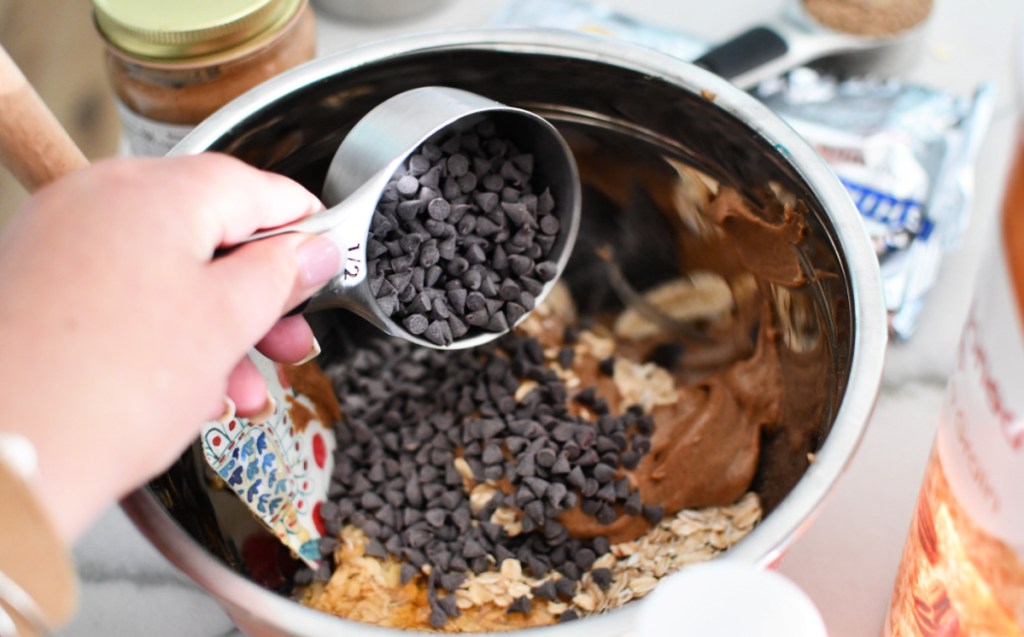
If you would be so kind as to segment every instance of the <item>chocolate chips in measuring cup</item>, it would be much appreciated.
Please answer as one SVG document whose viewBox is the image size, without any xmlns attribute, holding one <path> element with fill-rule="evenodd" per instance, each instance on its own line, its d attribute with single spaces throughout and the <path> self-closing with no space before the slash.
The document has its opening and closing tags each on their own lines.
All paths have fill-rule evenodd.
<svg viewBox="0 0 1024 637">
<path fill-rule="evenodd" d="M 501 136 L 493 120 L 483 120 L 471 132 L 453 133 L 435 143 L 426 143 L 412 155 L 385 188 L 373 218 L 367 252 L 370 288 L 381 310 L 411 333 L 443 347 L 475 329 L 493 332 L 505 332 L 533 308 L 544 284 L 557 276 L 557 265 L 549 258 L 561 228 L 552 194 L 547 188 L 537 194 L 533 188 L 534 155 L 519 150 L 513 141 Z"/>
</svg>

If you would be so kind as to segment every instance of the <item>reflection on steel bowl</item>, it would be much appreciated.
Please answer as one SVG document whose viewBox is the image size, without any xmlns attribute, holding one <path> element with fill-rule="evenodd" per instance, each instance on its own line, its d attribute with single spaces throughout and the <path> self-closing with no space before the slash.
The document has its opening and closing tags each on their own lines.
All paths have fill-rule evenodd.
<svg viewBox="0 0 1024 637">
<path fill-rule="evenodd" d="M 433 10 L 441 10 L 452 1 L 450 0 L 313 0 L 314 7 L 326 17 L 359 23 L 377 23 L 404 20 L 428 13 Z"/>
<path fill-rule="evenodd" d="M 324 58 L 253 90 L 200 125 L 174 152 L 222 151 L 297 179 L 318 193 L 329 161 L 347 130 L 368 110 L 391 95 L 422 85 L 450 85 L 539 113 L 557 125 L 576 154 L 585 193 L 580 237 L 558 293 L 512 341 L 462 362 L 498 374 L 486 361 L 510 359 L 520 372 L 507 384 L 509 414 L 525 409 L 531 383 L 546 383 L 544 423 L 552 433 L 534 432 L 554 462 L 564 454 L 570 474 L 582 464 L 567 434 L 591 422 L 606 430 L 606 446 L 573 483 L 546 472 L 541 486 L 514 451 L 530 433 L 491 431 L 502 446 L 490 452 L 466 437 L 443 463 L 462 460 L 451 486 L 453 511 L 463 488 L 467 507 L 483 488 L 508 496 L 486 513 L 493 538 L 465 550 L 479 523 L 466 522 L 466 533 L 432 535 L 460 548 L 465 567 L 434 555 L 420 564 L 400 541 L 373 546 L 385 576 L 409 581 L 402 613 L 377 613 L 330 592 L 331 582 L 295 589 L 294 562 L 253 564 L 252 552 L 274 538 L 248 535 L 252 520 L 234 497 L 208 486 L 199 456 L 190 450 L 173 468 L 124 503 L 133 520 L 165 555 L 217 598 L 242 629 L 254 635 L 380 634 L 380 627 L 492 631 L 584 617 L 546 629 L 553 634 L 618 635 L 631 628 L 636 605 L 607 601 L 617 581 L 633 583 L 619 598 L 640 597 L 664 574 L 691 559 L 708 559 L 725 549 L 728 557 L 769 567 L 808 522 L 854 452 L 866 425 L 880 379 L 886 329 L 876 261 L 852 202 L 820 157 L 765 107 L 717 77 L 650 51 L 569 34 L 487 31 L 415 37 Z M 350 369 L 373 374 L 374 361 L 412 356 L 400 346 L 372 337 L 356 317 L 334 313 L 310 317 L 325 350 L 318 361 L 342 392 L 341 450 L 366 402 Z M 333 496 L 350 502 L 330 517 L 346 542 L 327 547 L 343 570 L 363 559 L 372 525 L 350 511 L 359 465 L 350 463 Z M 673 522 L 691 529 L 734 527 L 732 537 L 708 535 L 700 551 L 646 570 L 624 557 L 649 550 L 652 563 L 669 559 L 657 550 L 671 542 Z M 528 492 L 517 499 L 516 488 L 551 488 L 572 493 L 546 514 L 558 524 L 529 521 Z M 555 550 L 529 550 L 523 534 L 546 528 Z M 454 376 L 459 366 L 440 359 L 430 363 Z M 298 598 L 351 618 L 345 619 L 299 604 Z M 386 391 L 389 401 L 405 391 L 396 383 Z M 492 409 L 474 403 L 463 415 Z"/>
</svg>

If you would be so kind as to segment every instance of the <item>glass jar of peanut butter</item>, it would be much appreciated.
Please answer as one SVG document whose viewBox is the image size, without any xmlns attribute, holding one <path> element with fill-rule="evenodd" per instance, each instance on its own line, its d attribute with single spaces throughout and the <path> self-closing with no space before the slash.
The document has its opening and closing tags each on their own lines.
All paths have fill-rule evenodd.
<svg viewBox="0 0 1024 637">
<path fill-rule="evenodd" d="M 198 123 L 237 96 L 260 83 L 315 56 L 316 34 L 313 11 L 306 0 L 181 0 L 155 3 L 149 0 L 92 0 L 96 27 L 106 44 L 105 59 L 108 77 L 117 99 L 127 151 L 134 155 L 163 156 Z"/>
</svg>

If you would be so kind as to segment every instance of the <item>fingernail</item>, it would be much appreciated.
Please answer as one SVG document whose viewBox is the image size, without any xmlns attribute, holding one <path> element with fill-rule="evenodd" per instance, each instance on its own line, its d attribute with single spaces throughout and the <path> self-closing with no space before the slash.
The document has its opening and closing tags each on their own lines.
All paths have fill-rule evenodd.
<svg viewBox="0 0 1024 637">
<path fill-rule="evenodd" d="M 337 275 L 341 268 L 341 254 L 334 242 L 323 236 L 315 236 L 299 246 L 297 253 L 300 282 L 305 288 L 316 288 L 321 286 Z"/>
<path fill-rule="evenodd" d="M 248 418 L 251 423 L 258 424 L 264 422 L 272 416 L 276 410 L 277 402 L 268 390 L 265 396 L 265 401 L 261 410 Z"/>
<path fill-rule="evenodd" d="M 236 406 L 234 402 L 231 398 L 225 396 L 223 399 L 223 409 L 219 416 L 215 419 L 221 423 L 226 424 L 234 418 L 236 413 Z"/>
<path fill-rule="evenodd" d="M 314 337 L 311 349 L 302 359 L 294 364 L 296 366 L 302 365 L 316 358 L 322 351 L 320 346 L 316 338 Z"/>
</svg>

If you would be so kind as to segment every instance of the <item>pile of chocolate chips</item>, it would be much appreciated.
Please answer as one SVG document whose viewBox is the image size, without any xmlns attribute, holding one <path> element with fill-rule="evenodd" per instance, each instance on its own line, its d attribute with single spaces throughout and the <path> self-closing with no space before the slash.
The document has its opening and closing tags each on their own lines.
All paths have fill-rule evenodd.
<svg viewBox="0 0 1024 637">
<path fill-rule="evenodd" d="M 575 505 L 607 524 L 622 514 L 645 515 L 653 524 L 662 519 L 661 507 L 645 505 L 619 469 L 634 468 L 649 449 L 653 419 L 634 406 L 617 416 L 610 414 L 607 404 L 590 387 L 570 397 L 565 385 L 545 363 L 543 348 L 535 338 L 512 333 L 492 344 L 471 350 L 442 351 L 419 348 L 397 339 L 380 339 L 359 350 L 351 359 L 326 369 L 342 404 L 343 421 L 336 425 L 338 444 L 328 502 L 321 509 L 327 532 L 333 536 L 346 524 L 355 524 L 369 536 L 368 555 L 400 559 L 403 583 L 418 575 L 429 564 L 428 592 L 432 625 L 441 626 L 458 613 L 454 595 L 439 595 L 439 591 L 454 592 L 464 581 L 466 572 L 483 573 L 511 557 L 520 560 L 527 572 L 538 579 L 557 572 L 532 592 L 540 599 L 569 599 L 575 594 L 575 583 L 610 546 L 603 536 L 587 541 L 572 538 L 557 517 Z M 455 458 L 465 458 L 477 482 L 507 480 L 511 492 L 499 492 L 474 515 Z M 490 518 L 500 505 L 520 510 L 523 532 L 512 538 Z M 569 399 L 584 405 L 598 417 L 595 423 L 569 414 Z M 538 385 L 518 401 L 514 395 L 521 382 L 529 378 Z M 609 569 L 592 569 L 592 576 L 602 587 L 611 584 Z M 321 541 L 321 551 L 328 560 L 338 543 L 331 537 Z M 508 611 L 529 613 L 530 599 L 523 596 Z M 567 346 L 558 355 L 565 368 L 572 363 L 572 348 Z M 608 360 L 600 367 L 607 375 L 614 369 Z M 567 329 L 566 338 L 571 343 L 576 333 Z M 567 610 L 561 622 L 576 616 Z"/>
<path fill-rule="evenodd" d="M 445 347 L 474 328 L 494 332 L 505 332 L 533 307 L 545 283 L 557 275 L 557 265 L 548 259 L 561 229 L 550 190 L 535 194 L 531 185 L 534 155 L 520 152 L 512 141 L 498 136 L 493 120 L 484 120 L 471 132 L 451 135 L 438 144 L 424 143 L 387 185 L 372 220 L 367 252 L 370 288 L 381 310 L 411 333 Z"/>
</svg>

